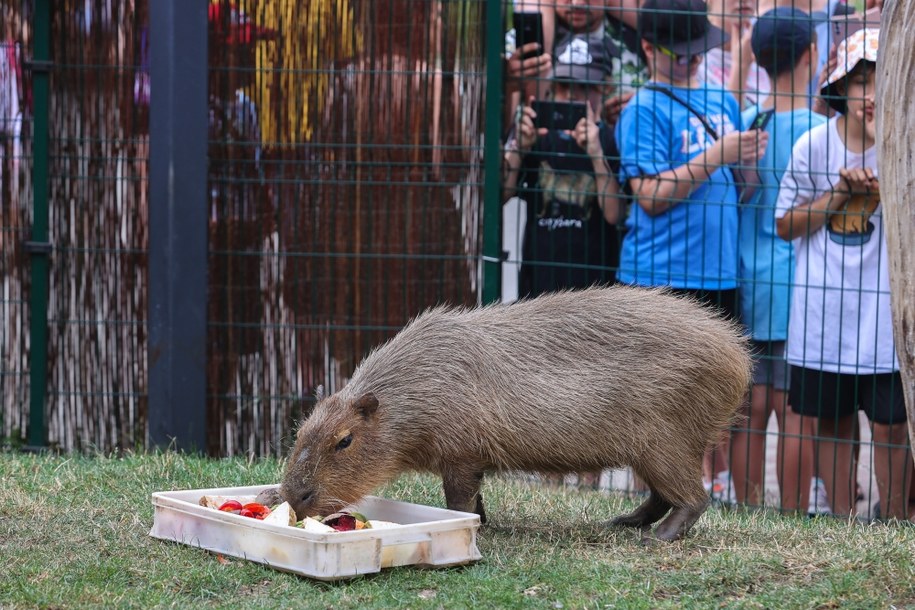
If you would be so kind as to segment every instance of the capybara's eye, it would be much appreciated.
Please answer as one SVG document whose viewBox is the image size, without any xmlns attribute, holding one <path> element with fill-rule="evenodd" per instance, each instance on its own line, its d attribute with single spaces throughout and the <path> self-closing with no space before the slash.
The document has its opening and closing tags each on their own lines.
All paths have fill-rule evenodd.
<svg viewBox="0 0 915 610">
<path fill-rule="evenodd" d="M 340 440 L 336 446 L 336 450 L 340 450 L 345 449 L 351 445 L 352 441 L 352 434 L 349 434 Z"/>
</svg>

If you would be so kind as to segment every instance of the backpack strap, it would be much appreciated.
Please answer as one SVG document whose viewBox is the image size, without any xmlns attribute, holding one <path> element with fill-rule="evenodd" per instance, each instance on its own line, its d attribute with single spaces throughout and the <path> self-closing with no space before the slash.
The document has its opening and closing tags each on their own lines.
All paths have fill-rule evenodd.
<svg viewBox="0 0 915 610">
<path fill-rule="evenodd" d="M 705 116 L 701 114 L 692 106 L 684 100 L 683 100 L 668 88 L 653 83 L 644 84 L 642 88 L 661 93 L 669 97 L 687 109 L 691 113 L 696 116 L 712 139 L 717 141 L 720 137 L 716 130 L 711 125 Z"/>
</svg>

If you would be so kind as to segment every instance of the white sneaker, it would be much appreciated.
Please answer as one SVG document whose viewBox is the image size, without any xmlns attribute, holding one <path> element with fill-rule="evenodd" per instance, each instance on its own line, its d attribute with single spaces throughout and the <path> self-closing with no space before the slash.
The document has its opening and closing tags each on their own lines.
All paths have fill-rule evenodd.
<svg viewBox="0 0 915 610">
<path fill-rule="evenodd" d="M 713 500 L 719 502 L 729 504 L 736 504 L 736 494 L 731 476 L 729 470 L 718 472 L 718 474 L 712 483 L 711 495 Z"/>
<path fill-rule="evenodd" d="M 705 491 L 709 494 L 711 494 L 713 486 L 713 483 L 703 477 L 703 485 L 705 489 Z"/>
<path fill-rule="evenodd" d="M 831 514 L 831 507 L 829 503 L 824 481 L 818 477 L 814 477 L 811 481 L 808 509 L 808 515 L 824 515 Z"/>
</svg>

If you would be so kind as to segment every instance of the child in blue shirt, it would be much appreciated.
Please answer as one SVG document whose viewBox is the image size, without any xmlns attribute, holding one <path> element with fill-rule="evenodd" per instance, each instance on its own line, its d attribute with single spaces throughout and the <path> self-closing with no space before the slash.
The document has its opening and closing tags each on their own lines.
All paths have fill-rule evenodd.
<svg viewBox="0 0 915 610">
<path fill-rule="evenodd" d="M 666 285 L 706 300 L 736 318 L 737 278 L 738 184 L 729 165 L 755 163 L 765 148 L 767 136 L 752 132 L 738 132 L 741 122 L 738 104 L 729 92 L 707 88 L 697 74 L 704 52 L 725 42 L 727 35 L 708 22 L 706 3 L 701 0 L 646 0 L 638 17 L 643 50 L 647 58 L 652 81 L 642 87 L 623 112 L 617 132 L 621 159 L 621 184 L 628 183 L 635 200 L 626 222 L 618 278 L 625 283 L 651 286 Z"/>
</svg>

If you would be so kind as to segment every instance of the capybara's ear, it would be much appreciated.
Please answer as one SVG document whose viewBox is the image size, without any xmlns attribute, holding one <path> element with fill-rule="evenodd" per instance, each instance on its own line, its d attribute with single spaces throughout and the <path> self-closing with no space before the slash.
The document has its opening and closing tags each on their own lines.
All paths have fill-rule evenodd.
<svg viewBox="0 0 915 610">
<path fill-rule="evenodd" d="M 376 411 L 379 405 L 377 398 L 373 393 L 366 393 L 355 400 L 352 407 L 366 419 L 370 418 Z"/>
</svg>

